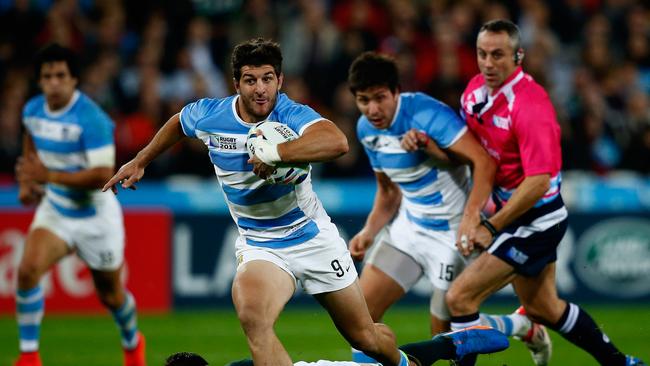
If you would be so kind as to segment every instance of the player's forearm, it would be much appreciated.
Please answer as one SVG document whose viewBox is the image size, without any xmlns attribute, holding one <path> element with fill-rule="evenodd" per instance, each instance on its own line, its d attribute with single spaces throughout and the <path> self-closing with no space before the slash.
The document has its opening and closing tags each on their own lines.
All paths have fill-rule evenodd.
<svg viewBox="0 0 650 366">
<path fill-rule="evenodd" d="M 22 154 L 23 156 L 27 156 L 30 154 L 36 154 L 36 150 L 32 139 L 30 135 L 26 132 L 24 132 L 22 142 L 23 142 L 22 147 Z"/>
<path fill-rule="evenodd" d="M 532 176 L 526 177 L 518 187 L 505 205 L 493 216 L 488 220 L 497 230 L 501 230 L 507 226 L 534 206 L 544 195 L 548 190 L 550 186 L 550 176 L 546 174 Z"/>
<path fill-rule="evenodd" d="M 343 132 L 330 121 L 321 121 L 307 128 L 301 137 L 295 140 L 278 145 L 278 152 L 283 163 L 298 163 L 321 162 L 333 160 L 347 153 L 349 149 L 347 139 Z"/>
<path fill-rule="evenodd" d="M 184 136 L 180 122 L 180 114 L 177 113 L 168 120 L 160 129 L 148 145 L 139 152 L 134 160 L 137 160 L 140 166 L 145 167 L 158 156 L 182 139 Z"/>
<path fill-rule="evenodd" d="M 388 224 L 395 215 L 400 206 L 401 198 L 401 193 L 398 188 L 394 187 L 387 189 L 378 189 L 373 206 L 364 226 L 364 229 L 373 236 L 376 236 L 379 231 Z"/>
<path fill-rule="evenodd" d="M 113 167 L 98 167 L 74 172 L 47 171 L 47 183 L 52 183 L 80 189 L 100 189 L 104 184 L 113 174 Z"/>
<path fill-rule="evenodd" d="M 478 215 L 485 205 L 492 191 L 496 170 L 496 163 L 486 154 L 484 154 L 472 163 L 472 177 L 473 185 L 466 204 L 464 212 L 465 215 Z"/>
</svg>

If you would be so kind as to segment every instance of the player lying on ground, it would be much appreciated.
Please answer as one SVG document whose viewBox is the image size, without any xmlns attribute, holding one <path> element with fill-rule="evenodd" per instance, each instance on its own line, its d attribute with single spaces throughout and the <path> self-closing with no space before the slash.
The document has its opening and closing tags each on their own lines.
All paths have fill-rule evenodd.
<svg viewBox="0 0 650 366">
<path fill-rule="evenodd" d="M 468 355 L 492 353 L 502 351 L 508 347 L 508 339 L 504 334 L 490 327 L 478 326 L 458 331 L 439 334 L 430 340 L 403 345 L 399 348 L 406 354 L 411 361 L 420 366 L 428 366 L 439 360 L 459 360 Z M 208 366 L 207 362 L 201 356 L 187 352 L 172 354 L 166 361 L 165 366 Z M 348 361 L 332 361 L 320 360 L 316 362 L 307 362 L 301 361 L 294 364 L 294 366 L 376 366 L 381 364 L 373 363 L 360 363 Z M 253 360 L 247 359 L 230 363 L 226 366 L 254 366 Z"/>
</svg>

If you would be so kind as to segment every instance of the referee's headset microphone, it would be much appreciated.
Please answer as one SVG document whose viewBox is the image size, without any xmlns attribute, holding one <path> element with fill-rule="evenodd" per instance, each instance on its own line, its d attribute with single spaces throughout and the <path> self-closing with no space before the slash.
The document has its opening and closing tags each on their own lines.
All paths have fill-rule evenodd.
<svg viewBox="0 0 650 366">
<path fill-rule="evenodd" d="M 525 54 L 524 56 L 524 52 L 522 48 L 519 48 L 515 53 L 513 56 L 513 60 L 515 64 L 515 65 L 519 66 L 523 61 Z"/>
</svg>

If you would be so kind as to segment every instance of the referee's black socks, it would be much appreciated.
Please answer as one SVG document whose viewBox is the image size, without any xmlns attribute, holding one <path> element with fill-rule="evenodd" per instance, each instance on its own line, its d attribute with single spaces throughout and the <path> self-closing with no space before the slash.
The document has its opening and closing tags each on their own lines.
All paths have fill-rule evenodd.
<svg viewBox="0 0 650 366">
<path fill-rule="evenodd" d="M 588 313 L 575 304 L 567 303 L 566 309 L 558 322 L 553 325 L 549 325 L 550 328 L 555 330 L 572 343 L 583 349 L 594 357 L 601 365 L 616 366 L 620 365 L 622 366 L 626 365 L 626 356 L 617 349 L 607 336 L 600 329 Z"/>
</svg>

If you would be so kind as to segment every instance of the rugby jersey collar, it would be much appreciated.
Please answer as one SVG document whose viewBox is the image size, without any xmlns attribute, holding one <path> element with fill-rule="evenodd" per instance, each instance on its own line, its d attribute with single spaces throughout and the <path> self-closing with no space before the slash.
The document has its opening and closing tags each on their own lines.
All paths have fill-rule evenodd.
<svg viewBox="0 0 650 366">
<path fill-rule="evenodd" d="M 237 103 L 241 95 L 237 94 L 233 100 L 231 105 L 232 111 L 236 121 L 241 124 L 249 128 L 263 121 L 267 120 L 270 116 L 275 110 L 280 101 L 280 98 L 285 94 L 281 93 L 278 93 L 274 107 L 266 117 L 258 122 L 250 123 L 245 121 L 241 118 L 237 112 Z"/>
<path fill-rule="evenodd" d="M 504 94 L 508 100 L 509 104 L 509 108 L 512 101 L 512 87 L 521 80 L 523 79 L 524 73 L 520 65 L 505 81 L 499 88 L 490 95 L 487 87 L 484 83 L 481 87 L 482 93 L 486 99 L 485 105 L 483 106 L 478 114 L 478 117 L 482 115 L 491 108 L 494 102 L 500 94 Z"/>
<path fill-rule="evenodd" d="M 44 111 L 49 117 L 56 118 L 61 116 L 68 112 L 74 105 L 80 97 L 80 92 L 77 90 L 75 90 L 69 102 L 63 107 L 57 110 L 51 110 L 48 104 L 44 102 Z"/>
</svg>

